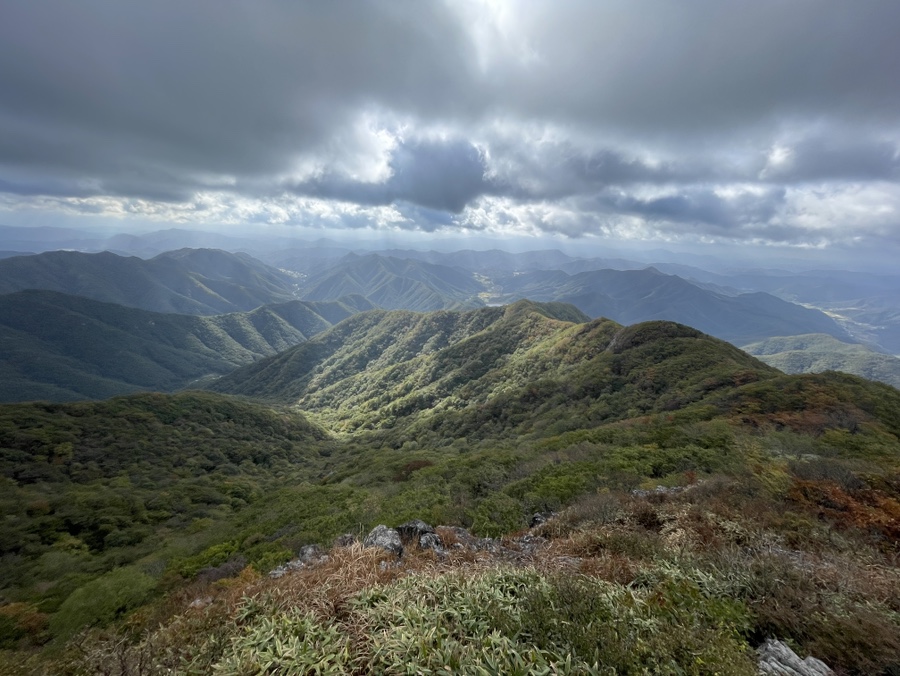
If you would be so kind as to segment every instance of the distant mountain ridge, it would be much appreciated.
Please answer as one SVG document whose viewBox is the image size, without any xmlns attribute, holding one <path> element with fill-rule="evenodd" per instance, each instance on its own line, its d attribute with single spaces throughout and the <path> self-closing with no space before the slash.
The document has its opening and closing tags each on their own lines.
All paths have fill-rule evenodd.
<svg viewBox="0 0 900 676">
<path fill-rule="evenodd" d="M 455 268 L 416 260 L 387 257 L 374 254 L 363 256 L 352 254 L 341 259 L 337 265 L 306 280 L 300 297 L 307 300 L 333 300 L 344 296 L 357 294 L 365 297 L 377 306 L 386 309 L 401 309 L 419 311 L 477 307 L 483 305 L 477 295 L 486 289 L 472 274 Z"/>
<path fill-rule="evenodd" d="M 362 295 L 381 308 L 424 311 L 473 308 L 485 303 L 504 304 L 526 298 L 540 302 L 555 301 L 574 305 L 591 317 L 606 317 L 623 324 L 662 319 L 693 326 L 704 332 L 735 344 L 742 344 L 772 336 L 811 333 L 825 333 L 842 340 L 852 340 L 851 336 L 831 318 L 819 311 L 791 303 L 766 293 L 726 293 L 661 272 L 652 267 L 632 270 L 592 269 L 571 274 L 552 266 L 558 263 L 569 266 L 579 262 L 558 252 L 551 262 L 541 263 L 540 258 L 523 254 L 506 254 L 498 257 L 491 275 L 470 272 L 475 269 L 488 270 L 493 252 L 463 252 L 452 254 L 429 252 L 415 258 L 411 252 L 397 252 L 408 257 L 398 258 L 377 254 L 345 256 L 338 264 L 305 280 L 300 294 L 307 299 L 334 299 L 350 293 Z M 455 268 L 432 262 L 437 260 L 459 264 Z"/>
<path fill-rule="evenodd" d="M 789 374 L 814 373 L 833 370 L 852 374 L 900 388 L 900 358 L 876 352 L 863 345 L 845 343 L 823 333 L 806 335 L 778 337 L 743 346 L 744 350 L 770 365 Z"/>
<path fill-rule="evenodd" d="M 24 291 L 0 296 L 0 401 L 8 402 L 41 399 L 60 401 L 101 398 L 142 390 L 175 391 L 205 378 L 220 376 L 238 367 L 305 341 L 355 313 L 373 308 L 360 296 L 326 303 L 294 301 L 260 307 L 247 313 L 235 313 L 206 317 L 152 312 L 50 291 Z"/>
<path fill-rule="evenodd" d="M 651 267 L 640 270 L 596 270 L 569 275 L 562 271 L 545 271 L 506 276 L 496 281 L 501 290 L 500 296 L 506 303 L 524 297 L 539 301 L 554 301 L 573 304 L 591 317 L 607 317 L 625 325 L 644 321 L 659 320 L 677 321 L 738 345 L 772 336 L 808 333 L 825 333 L 839 339 L 850 340 L 850 336 L 833 320 L 821 312 L 790 303 L 765 293 L 753 293 L 730 296 L 699 287 L 675 275 L 667 275 Z"/>
<path fill-rule="evenodd" d="M 452 252 L 422 251 L 403 249 L 391 249 L 374 252 L 381 256 L 422 261 L 433 264 L 460 268 L 473 272 L 543 270 L 560 268 L 576 261 L 576 259 L 558 250 L 542 250 L 517 253 L 512 253 L 497 249 L 478 251 L 469 249 Z"/>
<path fill-rule="evenodd" d="M 68 251 L 57 251 L 0 260 L 0 295 L 28 289 L 50 290 L 152 311 L 200 315 L 208 315 L 251 310 L 262 305 L 289 301 L 297 298 L 294 278 L 245 254 L 234 254 L 212 249 L 182 249 L 161 254 L 149 260 L 132 257 L 124 257 L 108 252 L 90 254 Z"/>
</svg>

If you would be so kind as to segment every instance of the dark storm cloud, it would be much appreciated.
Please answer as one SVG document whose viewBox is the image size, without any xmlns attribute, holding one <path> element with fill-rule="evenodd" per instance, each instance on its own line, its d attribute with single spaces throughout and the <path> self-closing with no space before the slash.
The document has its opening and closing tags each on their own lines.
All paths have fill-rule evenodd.
<svg viewBox="0 0 900 676">
<path fill-rule="evenodd" d="M 500 168 L 491 179 L 491 189 L 495 193 L 523 200 L 557 199 L 580 194 L 593 193 L 611 186 L 633 186 L 639 184 L 689 184 L 699 181 L 735 179 L 744 177 L 732 168 L 718 166 L 708 159 L 686 158 L 679 161 L 666 160 L 652 163 L 636 155 L 610 148 L 595 149 L 579 147 L 569 142 L 554 144 L 543 143 L 538 148 L 523 144 L 515 145 L 505 142 L 491 144 L 492 155 Z"/>
<path fill-rule="evenodd" d="M 468 69 L 466 39 L 459 22 L 439 3 L 412 3 L 401 6 L 388 3 L 281 3 L 181 2 L 125 3 L 88 0 L 83 2 L 5 3 L 0 29 L 0 164 L 28 166 L 59 174 L 83 172 L 102 180 L 116 176 L 121 165 L 170 167 L 173 174 L 209 172 L 249 175 L 276 173 L 288 167 L 296 154 L 315 150 L 363 106 L 384 100 L 410 114 L 425 115 L 455 108 L 453 92 L 461 89 Z"/>
<path fill-rule="evenodd" d="M 385 186 L 396 195 L 395 199 L 406 200 L 427 208 L 458 213 L 471 201 L 485 192 L 488 186 L 484 179 L 485 169 L 483 158 L 477 148 L 464 141 L 448 142 L 425 142 L 400 145 L 393 154 L 391 165 L 393 172 Z"/>
<path fill-rule="evenodd" d="M 467 204 L 487 191 L 490 185 L 484 179 L 485 167 L 481 153 L 470 143 L 458 140 L 444 141 L 425 141 L 401 143 L 392 151 L 389 163 L 390 177 L 378 183 L 351 180 L 342 175 L 327 173 L 315 179 L 289 186 L 296 194 L 370 205 L 385 205 L 400 201 L 405 201 L 430 209 L 459 214 Z"/>
<path fill-rule="evenodd" d="M 29 182 L 25 181 L 10 181 L 0 178 L 0 193 L 7 193 L 19 196 L 37 196 L 51 194 L 63 197 L 85 197 L 97 194 L 94 189 L 81 188 L 77 185 L 50 181 Z"/>
<path fill-rule="evenodd" d="M 453 217 L 447 211 L 425 207 L 410 203 L 400 202 L 396 206 L 405 219 L 401 227 L 408 230 L 419 230 L 427 232 L 434 232 L 446 228 L 456 227 L 456 223 Z"/>
</svg>

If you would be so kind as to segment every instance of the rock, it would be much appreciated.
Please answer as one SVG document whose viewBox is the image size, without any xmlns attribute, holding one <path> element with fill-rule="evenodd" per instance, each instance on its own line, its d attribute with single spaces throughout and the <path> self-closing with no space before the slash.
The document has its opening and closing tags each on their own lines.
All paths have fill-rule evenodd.
<svg viewBox="0 0 900 676">
<path fill-rule="evenodd" d="M 450 538 L 457 540 L 448 548 L 456 550 L 483 551 L 493 554 L 498 554 L 502 548 L 500 541 L 492 538 L 479 538 L 473 535 L 467 529 L 457 526 L 441 526 L 443 530 L 447 531 Z"/>
<path fill-rule="evenodd" d="M 535 553 L 539 549 L 544 546 L 547 542 L 546 538 L 529 534 L 526 534 L 512 541 L 517 544 L 522 552 L 530 555 Z"/>
<path fill-rule="evenodd" d="M 194 599 L 189 605 L 189 608 L 194 609 L 201 609 L 205 608 L 213 603 L 213 599 L 211 596 L 207 596 Z"/>
<path fill-rule="evenodd" d="M 319 565 L 328 561 L 330 557 L 325 552 L 319 545 L 315 544 L 301 546 L 297 557 L 274 569 L 268 573 L 270 578 L 277 579 L 290 572 Z"/>
<path fill-rule="evenodd" d="M 818 659 L 811 657 L 802 660 L 797 654 L 781 641 L 770 639 L 758 648 L 759 660 L 759 673 L 765 676 L 834 676 L 834 672 L 826 665 Z"/>
<path fill-rule="evenodd" d="M 427 550 L 431 550 L 440 555 L 446 554 L 441 537 L 437 533 L 433 532 L 431 533 L 425 533 L 420 536 L 418 542 L 420 549 Z"/>
<path fill-rule="evenodd" d="M 404 546 L 415 545 L 422 549 L 432 550 L 440 554 L 444 553 L 444 544 L 434 528 L 421 520 L 416 519 L 407 522 L 397 527 L 396 529 Z"/>
<path fill-rule="evenodd" d="M 399 557 L 403 554 L 403 545 L 398 531 L 383 525 L 378 525 L 367 535 L 363 542 L 364 546 L 369 547 L 378 547 L 395 554 Z"/>
<path fill-rule="evenodd" d="M 458 526 L 443 526 L 441 528 L 449 533 L 452 539 L 457 540 L 450 546 L 454 549 L 466 549 L 472 547 L 474 543 L 477 539 L 466 529 Z"/>
<path fill-rule="evenodd" d="M 547 522 L 554 514 L 551 512 L 547 512 L 545 513 L 535 513 L 531 518 L 529 524 L 529 528 L 535 528 Z"/>
<path fill-rule="evenodd" d="M 334 540 L 333 545 L 335 547 L 347 547 L 351 546 L 357 542 L 358 540 L 356 536 L 350 533 L 346 533 L 339 536 Z"/>
<path fill-rule="evenodd" d="M 273 579 L 278 579 L 291 572 L 305 568 L 306 566 L 303 561 L 295 558 L 277 567 L 269 572 L 268 576 Z"/>
<path fill-rule="evenodd" d="M 322 547 L 317 544 L 312 544 L 301 547 L 295 560 L 307 567 L 319 565 L 328 561 L 329 557 Z"/>
<path fill-rule="evenodd" d="M 401 525 L 396 528 L 404 545 L 412 543 L 418 543 L 422 535 L 435 533 L 435 529 L 428 524 L 418 519 L 414 519 Z"/>
</svg>

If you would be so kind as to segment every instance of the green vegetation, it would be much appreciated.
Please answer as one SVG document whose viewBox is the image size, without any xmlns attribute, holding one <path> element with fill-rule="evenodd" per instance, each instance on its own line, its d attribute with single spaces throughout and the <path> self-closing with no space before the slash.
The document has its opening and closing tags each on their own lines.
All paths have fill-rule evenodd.
<svg viewBox="0 0 900 676">
<path fill-rule="evenodd" d="M 900 391 L 842 373 L 787 376 L 723 342 L 676 323 L 652 322 L 625 328 L 607 320 L 585 321 L 570 308 L 523 303 L 462 313 L 366 312 L 352 317 L 308 342 L 239 370 L 215 386 L 245 396 L 266 397 L 266 405 L 221 394 L 135 395 L 97 403 L 0 406 L 0 470 L 2 477 L 0 665 L 64 673 L 308 673 L 405 673 L 411 666 L 428 673 L 652 673 L 753 673 L 752 648 L 772 636 L 849 674 L 894 674 L 900 652 Z M 504 546 L 515 551 L 532 513 L 560 513 L 535 531 L 547 541 L 511 558 L 486 550 L 452 549 L 444 558 L 410 549 L 397 566 L 380 553 L 353 547 L 334 550 L 328 563 L 274 580 L 261 576 L 307 545 L 413 519 L 468 528 L 477 536 L 506 537 Z M 439 529 L 449 547 L 455 531 Z"/>
<path fill-rule="evenodd" d="M 900 358 L 880 353 L 862 345 L 845 343 L 825 334 L 808 334 L 806 335 L 778 337 L 744 346 L 742 349 L 770 365 L 789 374 L 816 373 L 832 370 L 848 373 L 900 387 Z"/>
<path fill-rule="evenodd" d="M 205 393 L 170 396 L 154 394 L 119 398 L 100 403 L 8 405 L 0 409 L 0 502 L 5 519 L 0 526 L 0 592 L 7 601 L 26 603 L 35 611 L 51 616 L 50 636 L 65 636 L 89 622 L 82 621 L 95 612 L 98 623 L 113 618 L 119 603 L 142 601 L 149 580 L 156 589 L 165 570 L 181 570 L 187 558 L 229 536 L 235 516 L 272 486 L 314 475 L 319 456 L 329 448 L 324 432 L 293 413 L 275 411 Z M 131 588 L 141 597 L 100 599 L 115 586 L 120 565 L 134 565 Z M 272 548 L 248 547 L 250 561 L 266 557 Z"/>
<path fill-rule="evenodd" d="M 0 297 L 0 342 L 4 347 L 0 368 L 0 401 L 48 400 L 63 401 L 101 398 L 143 390 L 172 391 L 228 373 L 235 368 L 302 342 L 358 311 L 372 308 L 363 298 L 346 298 L 339 302 L 320 303 L 296 301 L 264 306 L 249 312 L 204 317 L 152 312 L 49 291 L 25 291 Z"/>
</svg>

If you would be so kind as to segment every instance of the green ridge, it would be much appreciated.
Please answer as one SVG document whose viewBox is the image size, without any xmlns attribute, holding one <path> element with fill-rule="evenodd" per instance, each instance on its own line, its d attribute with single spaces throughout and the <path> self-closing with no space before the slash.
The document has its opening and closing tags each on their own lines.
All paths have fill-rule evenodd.
<svg viewBox="0 0 900 676">
<path fill-rule="evenodd" d="M 881 353 L 862 345 L 845 343 L 825 334 L 805 334 L 807 335 L 778 337 L 744 346 L 744 350 L 770 365 L 788 374 L 817 373 L 831 370 L 845 372 L 900 388 L 900 359 L 894 356 Z"/>
<path fill-rule="evenodd" d="M 0 401 L 46 400 L 59 401 L 102 398 L 140 390 L 172 391 L 228 373 L 235 368 L 301 343 L 361 309 L 368 309 L 372 305 L 358 297 L 343 302 L 315 303 L 296 301 L 262 307 L 247 313 L 236 313 L 209 317 L 156 313 L 49 291 L 25 291 L 0 297 Z"/>
</svg>

